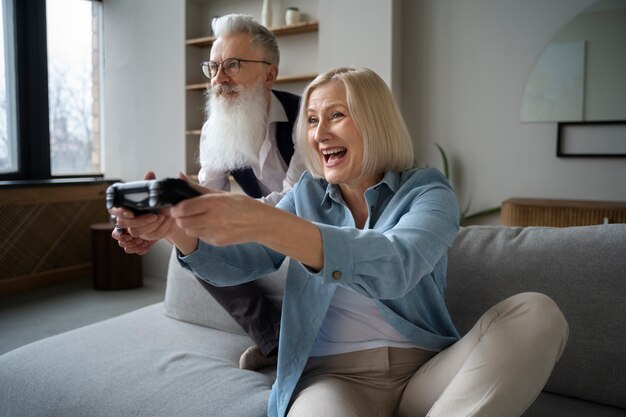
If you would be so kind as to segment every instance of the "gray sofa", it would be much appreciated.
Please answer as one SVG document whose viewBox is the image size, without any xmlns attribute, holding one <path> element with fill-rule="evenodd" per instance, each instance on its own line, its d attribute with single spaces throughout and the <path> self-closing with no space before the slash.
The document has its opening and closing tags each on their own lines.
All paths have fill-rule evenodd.
<svg viewBox="0 0 626 417">
<path fill-rule="evenodd" d="M 191 276 L 171 259 L 165 301 L 106 321 L 33 343 L 0 356 L 0 417 L 37 416 L 169 416 L 264 416 L 273 377 L 273 368 L 260 373 L 237 369 L 238 356 L 252 343 Z M 450 253 L 447 300 L 458 329 L 465 332 L 486 309 L 501 299 L 518 292 L 537 291 L 550 295 L 562 309 L 570 325 L 570 341 L 544 390 L 524 416 L 564 417 L 569 416 L 618 417 L 626 414 L 626 224 L 568 228 L 519 228 L 472 226 L 461 230 Z M 279 304 L 282 268 L 275 277 L 265 278 L 263 283 Z"/>
</svg>

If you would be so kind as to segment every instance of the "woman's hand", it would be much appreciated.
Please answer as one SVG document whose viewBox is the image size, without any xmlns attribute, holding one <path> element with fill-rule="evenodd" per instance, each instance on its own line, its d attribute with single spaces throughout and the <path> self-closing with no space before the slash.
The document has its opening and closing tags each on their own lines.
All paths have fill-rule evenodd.
<svg viewBox="0 0 626 417">
<path fill-rule="evenodd" d="M 180 229 L 188 236 L 196 237 L 213 246 L 222 246 L 250 242 L 256 242 L 299 261 L 313 269 L 320 270 L 323 266 L 323 249 L 320 231 L 314 224 L 287 212 L 240 194 L 213 191 L 197 186 L 193 186 L 205 194 L 199 197 L 183 201 L 170 209 L 170 214 Z"/>
<path fill-rule="evenodd" d="M 200 186 L 193 186 L 204 194 L 199 197 L 183 201 L 170 209 L 170 214 L 175 220 L 177 226 L 184 231 L 186 235 L 198 238 L 212 245 L 222 246 L 253 241 L 257 239 L 264 230 L 262 226 L 265 210 L 274 208 L 242 194 L 212 191 Z"/>
</svg>

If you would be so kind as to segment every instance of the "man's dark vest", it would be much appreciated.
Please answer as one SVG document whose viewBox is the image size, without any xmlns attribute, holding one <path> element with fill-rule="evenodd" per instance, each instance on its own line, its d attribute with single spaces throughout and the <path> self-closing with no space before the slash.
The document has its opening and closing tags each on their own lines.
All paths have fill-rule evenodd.
<svg viewBox="0 0 626 417">
<path fill-rule="evenodd" d="M 293 128 L 298 112 L 300 97 L 296 95 L 286 92 L 272 90 L 273 94 L 277 97 L 284 109 L 288 119 L 288 122 L 278 122 L 276 130 L 276 139 L 280 155 L 288 166 L 289 166 L 294 150 L 293 140 L 292 136 Z M 251 168 L 239 169 L 231 172 L 231 174 L 246 194 L 254 198 L 260 198 L 264 196 L 259 185 L 258 181 Z"/>
</svg>

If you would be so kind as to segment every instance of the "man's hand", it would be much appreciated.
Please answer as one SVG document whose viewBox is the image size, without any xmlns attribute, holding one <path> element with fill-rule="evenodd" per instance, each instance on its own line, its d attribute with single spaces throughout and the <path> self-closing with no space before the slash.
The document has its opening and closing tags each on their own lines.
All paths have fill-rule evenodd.
<svg viewBox="0 0 626 417">
<path fill-rule="evenodd" d="M 170 229 L 176 225 L 169 217 L 163 214 L 148 214 L 136 216 L 132 211 L 124 208 L 114 207 L 109 210 L 109 213 L 116 218 L 116 227 L 112 233 L 112 238 L 118 241 L 119 246 L 123 248 L 126 253 L 144 255 L 160 239 L 174 232 Z M 147 180 L 156 178 L 154 172 L 150 171 L 143 178 Z"/>
<path fill-rule="evenodd" d="M 117 240 L 120 247 L 122 247 L 127 254 L 134 254 L 143 255 L 147 253 L 150 249 L 156 242 L 133 237 L 124 229 L 120 227 L 116 227 L 112 233 L 113 239 Z"/>
</svg>

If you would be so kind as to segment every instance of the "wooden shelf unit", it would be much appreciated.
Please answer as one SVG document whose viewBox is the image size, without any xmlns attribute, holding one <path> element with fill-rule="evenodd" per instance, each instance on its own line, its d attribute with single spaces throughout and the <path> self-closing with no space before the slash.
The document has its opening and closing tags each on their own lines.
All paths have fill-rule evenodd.
<svg viewBox="0 0 626 417">
<path fill-rule="evenodd" d="M 315 21 L 305 22 L 300 24 L 287 26 L 281 26 L 269 28 L 277 37 L 294 35 L 312 32 L 316 32 L 319 27 L 319 22 Z M 309 73 L 307 74 L 300 74 L 285 76 L 279 76 L 276 81 L 276 84 L 286 83 L 305 82 L 313 80 L 318 74 L 316 73 Z M 215 36 L 203 37 L 193 38 L 186 40 L 186 45 L 201 48 L 211 47 L 215 39 Z M 189 91 L 206 90 L 208 83 L 195 83 L 186 85 L 186 90 Z"/>
</svg>

